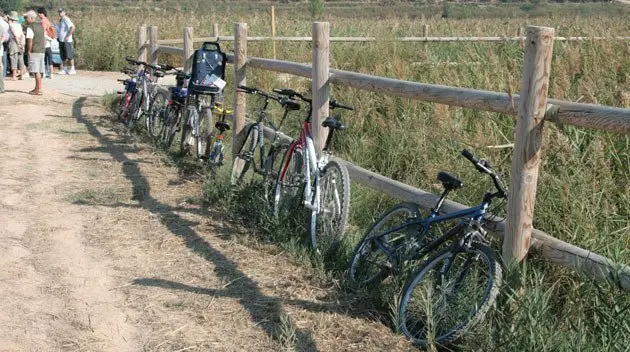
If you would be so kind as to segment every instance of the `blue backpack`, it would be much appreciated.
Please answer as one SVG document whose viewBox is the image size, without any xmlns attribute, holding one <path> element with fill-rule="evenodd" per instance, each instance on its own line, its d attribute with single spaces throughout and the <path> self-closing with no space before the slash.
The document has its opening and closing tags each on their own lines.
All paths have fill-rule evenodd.
<svg viewBox="0 0 630 352">
<path fill-rule="evenodd" d="M 227 58 L 225 53 L 221 51 L 218 42 L 204 42 L 201 48 L 196 50 L 193 55 L 192 70 L 188 88 L 189 93 L 206 94 L 220 94 L 225 83 L 225 69 Z"/>
</svg>

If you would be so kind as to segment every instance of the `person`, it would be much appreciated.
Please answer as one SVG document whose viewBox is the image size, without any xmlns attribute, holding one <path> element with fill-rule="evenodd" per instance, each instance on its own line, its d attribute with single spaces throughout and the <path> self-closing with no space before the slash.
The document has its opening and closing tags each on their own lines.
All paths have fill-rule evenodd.
<svg viewBox="0 0 630 352">
<path fill-rule="evenodd" d="M 22 27 L 18 22 L 18 15 L 16 11 L 11 11 L 8 16 L 10 38 L 9 41 L 9 61 L 11 69 L 12 80 L 21 79 L 23 74 L 24 66 L 23 54 L 24 52 L 25 39 Z"/>
<path fill-rule="evenodd" d="M 1 59 L 2 63 L 4 67 L 3 71 L 1 73 L 5 79 L 8 71 L 9 71 L 8 58 L 8 48 L 10 35 L 9 28 L 8 20 L 5 12 L 0 9 L 1 13 L 0 18 L 4 21 L 0 22 L 0 26 L 2 31 L 2 37 L 4 38 L 4 42 L 2 43 L 4 54 Z"/>
<path fill-rule="evenodd" d="M 5 16 L 4 11 L 0 8 L 0 94 L 5 92 L 4 84 L 6 69 L 4 65 L 4 44 L 9 38 L 8 30 L 9 26 L 5 20 Z"/>
<path fill-rule="evenodd" d="M 58 29 L 58 37 L 62 66 L 60 69 L 59 74 L 67 74 L 71 75 L 76 74 L 74 63 L 73 40 L 73 34 L 75 30 L 75 26 L 66 14 L 65 9 L 61 8 L 58 11 L 60 18 Z"/>
<path fill-rule="evenodd" d="M 45 8 L 41 7 L 37 9 L 37 13 L 39 17 L 41 23 L 44 28 L 46 40 L 45 62 L 46 70 L 46 78 L 53 78 L 53 70 L 52 53 L 51 44 L 53 39 L 56 38 L 56 33 L 55 29 L 52 25 L 47 17 L 47 12 Z"/>
<path fill-rule="evenodd" d="M 45 63 L 44 59 L 46 44 L 45 31 L 43 25 L 37 21 L 38 16 L 35 11 L 31 10 L 25 14 L 27 26 L 27 31 L 26 35 L 27 43 L 27 51 L 29 55 L 29 63 L 28 67 L 30 72 L 35 78 L 35 88 L 28 94 L 37 95 L 42 95 L 42 78 L 45 72 Z"/>
</svg>

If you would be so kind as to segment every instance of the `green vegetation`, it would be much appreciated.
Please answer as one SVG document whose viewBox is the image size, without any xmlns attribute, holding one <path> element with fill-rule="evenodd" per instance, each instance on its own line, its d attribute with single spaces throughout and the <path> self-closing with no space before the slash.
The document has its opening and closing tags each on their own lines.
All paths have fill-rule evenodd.
<svg viewBox="0 0 630 352">
<path fill-rule="evenodd" d="M 331 64 L 336 68 L 423 82 L 515 93 L 519 90 L 523 53 L 519 43 L 450 43 L 421 45 L 387 40 L 401 35 L 421 35 L 423 23 L 429 25 L 431 36 L 515 35 L 517 30 L 528 25 L 554 26 L 561 36 L 630 36 L 630 6 L 609 4 L 525 5 L 450 5 L 446 19 L 442 5 L 418 5 L 413 2 L 390 7 L 328 4 L 323 17 L 331 23 L 332 36 L 375 36 L 383 40 L 369 44 L 334 43 L 331 48 Z M 513 142 L 514 120 L 509 116 L 424 103 L 335 86 L 332 91 L 335 98 L 355 105 L 357 110 L 342 117 L 351 128 L 336 140 L 337 154 L 362 166 L 414 186 L 434 192 L 441 190 L 434 176 L 440 169 L 457 173 L 467 186 L 453 195 L 453 199 L 467 205 L 476 202 L 492 185 L 457 154 L 465 146 L 495 163 L 509 180 L 512 148 L 500 147 Z M 534 226 L 556 237 L 630 265 L 630 136 L 546 123 L 543 139 L 543 162 L 540 175 Z M 462 350 L 625 351 L 630 343 L 630 296 L 607 284 L 595 283 L 566 269 L 550 265 L 533 255 L 521 269 L 521 292 L 503 291 L 501 303 L 477 330 L 460 341 Z M 140 22 L 159 25 L 161 38 L 179 38 L 183 26 L 193 26 L 197 36 L 209 33 L 213 22 L 219 22 L 222 34 L 228 34 L 235 21 L 248 22 L 250 36 L 270 34 L 268 8 L 243 2 L 231 7 L 200 8 L 194 14 L 186 7 L 178 11 L 154 4 L 131 11 L 103 13 L 101 8 L 88 6 L 70 13 L 78 27 L 77 51 L 82 64 L 93 69 L 113 69 L 122 67 L 122 57 L 135 51 L 135 26 Z M 303 262 L 317 267 L 322 281 L 340 280 L 352 248 L 369 223 L 395 201 L 375 191 L 352 185 L 351 228 L 348 240 L 337 256 L 321 259 L 308 254 L 300 212 L 292 220 L 278 224 L 270 218 L 255 187 L 232 191 L 227 188 L 229 165 L 206 184 L 206 196 L 210 202 L 242 217 L 243 223 L 252 228 L 257 240 L 274 242 Z M 556 42 L 549 95 L 557 99 L 630 107 L 630 48 L 625 42 L 596 41 L 579 43 Z M 310 35 L 310 14 L 306 5 L 282 4 L 276 8 L 278 35 Z M 266 89 L 285 86 L 308 92 L 311 82 L 259 70 L 248 71 L 248 84 Z M 300 62 L 310 62 L 310 43 L 278 43 L 278 58 Z M 394 283 L 370 297 L 386 315 L 395 304 L 397 287 Z M 272 52 L 269 43 L 248 43 L 250 56 L 270 57 Z M 301 116 L 294 116 L 286 130 L 289 135 L 296 130 Z M 248 107 L 256 107 L 255 100 L 249 99 Z"/>
<path fill-rule="evenodd" d="M 4 10 L 7 14 L 10 11 L 21 11 L 23 7 L 23 0 L 0 0 L 0 9 Z"/>
</svg>

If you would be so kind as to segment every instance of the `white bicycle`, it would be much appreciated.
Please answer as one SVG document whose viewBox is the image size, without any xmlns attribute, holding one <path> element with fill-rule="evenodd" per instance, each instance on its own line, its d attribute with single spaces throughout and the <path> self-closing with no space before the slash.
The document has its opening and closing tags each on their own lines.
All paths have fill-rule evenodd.
<svg viewBox="0 0 630 352">
<path fill-rule="evenodd" d="M 319 253 L 323 254 L 335 249 L 343 237 L 347 225 L 350 196 L 350 182 L 347 170 L 344 165 L 333 159 L 329 151 L 329 146 L 335 132 L 348 128 L 335 118 L 329 116 L 321 125 L 330 129 L 322 154 L 317 157 L 311 133 L 311 100 L 290 89 L 274 89 L 274 92 L 292 99 L 298 98 L 309 104 L 309 110 L 307 118 L 303 122 L 299 137 L 289 147 L 284 156 L 274 189 L 273 205 L 275 218 L 281 218 L 287 216 L 295 206 L 300 204 L 308 209 L 310 213 L 308 230 L 311 247 Z M 351 107 L 331 99 L 330 104 L 331 109 L 339 108 L 353 111 Z"/>
</svg>

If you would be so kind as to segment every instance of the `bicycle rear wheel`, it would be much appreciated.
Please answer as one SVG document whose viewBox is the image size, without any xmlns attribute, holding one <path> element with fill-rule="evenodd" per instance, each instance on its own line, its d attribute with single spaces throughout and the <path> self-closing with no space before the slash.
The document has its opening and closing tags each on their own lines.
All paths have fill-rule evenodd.
<svg viewBox="0 0 630 352">
<path fill-rule="evenodd" d="M 166 114 L 165 123 L 162 134 L 162 141 L 166 150 L 169 150 L 174 140 L 177 133 L 178 125 L 180 124 L 181 114 L 181 109 L 177 108 L 172 105 L 167 106 Z"/>
<path fill-rule="evenodd" d="M 313 198 L 313 204 L 319 201 L 319 209 L 311 210 L 311 214 L 309 224 L 309 235 L 312 248 L 322 254 L 326 253 L 336 248 L 343 237 L 348 220 L 348 216 L 350 197 L 350 179 L 346 167 L 335 160 L 330 160 L 320 172 L 319 180 L 314 187 L 320 188 L 314 192 L 314 197 L 320 196 L 318 200 Z"/>
<path fill-rule="evenodd" d="M 136 125 L 139 120 L 142 114 L 142 104 L 144 97 L 142 90 L 137 90 L 133 95 L 131 100 L 127 122 L 128 128 L 133 129 Z"/>
<path fill-rule="evenodd" d="M 246 180 L 249 169 L 255 169 L 255 166 L 251 164 L 256 162 L 255 156 L 256 154 L 261 155 L 259 150 L 257 154 L 257 148 L 259 144 L 258 138 L 259 138 L 259 124 L 254 124 L 249 127 L 246 136 L 246 138 L 239 151 L 234 157 L 234 158 L 231 176 L 231 185 L 237 185 L 241 184 Z"/>
<path fill-rule="evenodd" d="M 147 132 L 149 136 L 154 138 L 158 138 L 166 122 L 166 118 L 165 114 L 168 101 L 168 97 L 164 92 L 158 91 L 152 100 L 148 111 L 146 120 L 147 126 Z"/>
<path fill-rule="evenodd" d="M 392 265 L 397 264 L 391 262 L 392 257 L 397 249 L 405 243 L 410 231 L 414 232 L 414 228 L 407 227 L 403 227 L 386 235 L 383 234 L 402 226 L 408 220 L 419 217 L 420 211 L 417 205 L 410 203 L 404 202 L 396 205 L 390 209 L 370 227 L 357 245 L 349 264 L 348 275 L 349 282 L 356 289 L 358 289 L 379 283 L 392 273 Z"/>
<path fill-rule="evenodd" d="M 303 192 L 305 180 L 303 173 L 303 165 L 304 159 L 302 150 L 299 146 L 291 145 L 284 154 L 282 165 L 279 171 L 274 188 L 273 203 L 274 218 L 279 219 L 286 217 L 300 202 L 300 192 Z"/>
<path fill-rule="evenodd" d="M 451 343 L 482 320 L 497 298 L 502 276 L 502 268 L 497 263 L 491 249 L 484 245 L 476 243 L 469 248 L 459 247 L 450 247 L 440 252 L 423 264 L 405 286 L 399 305 L 399 329 L 415 344 L 420 347 L 445 345 Z"/>
</svg>

